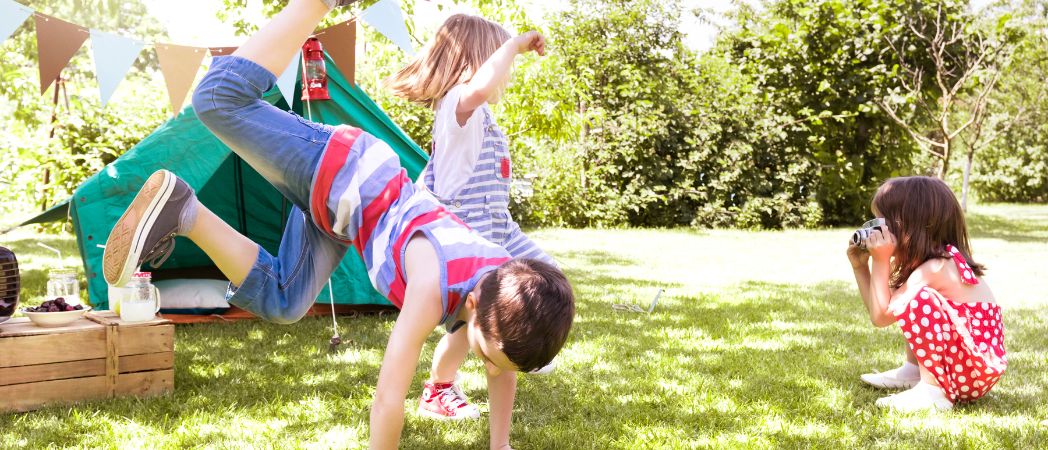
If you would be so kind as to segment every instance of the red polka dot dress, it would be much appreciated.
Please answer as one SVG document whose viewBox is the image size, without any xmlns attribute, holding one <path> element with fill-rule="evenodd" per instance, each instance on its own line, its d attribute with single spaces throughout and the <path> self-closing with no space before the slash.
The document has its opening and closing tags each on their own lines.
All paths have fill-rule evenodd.
<svg viewBox="0 0 1048 450">
<path fill-rule="evenodd" d="M 930 372 L 936 379 L 947 398 L 954 403 L 974 400 L 986 394 L 999 380 L 1007 365 L 1004 344 L 1004 334 L 1000 307 L 994 303 L 984 302 L 958 303 L 946 298 L 934 289 L 924 286 L 896 317 L 905 337 L 919 364 Z M 958 268 L 963 283 L 973 285 L 979 283 L 970 266 L 956 247 L 948 244 L 947 248 Z"/>
</svg>

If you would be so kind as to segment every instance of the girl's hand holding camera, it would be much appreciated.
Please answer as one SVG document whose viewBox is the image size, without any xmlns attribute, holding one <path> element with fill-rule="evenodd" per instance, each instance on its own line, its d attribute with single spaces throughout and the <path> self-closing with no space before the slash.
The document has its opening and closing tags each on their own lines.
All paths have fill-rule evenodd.
<svg viewBox="0 0 1048 450">
<path fill-rule="evenodd" d="M 854 243 L 850 243 L 846 252 L 849 261 L 855 270 L 862 269 L 869 270 L 869 261 L 870 255 L 866 249 L 860 247 Z"/>
<path fill-rule="evenodd" d="M 888 263 L 896 248 L 896 238 L 890 231 L 886 225 L 871 232 L 866 244 L 868 251 L 876 263 L 877 261 Z"/>
</svg>

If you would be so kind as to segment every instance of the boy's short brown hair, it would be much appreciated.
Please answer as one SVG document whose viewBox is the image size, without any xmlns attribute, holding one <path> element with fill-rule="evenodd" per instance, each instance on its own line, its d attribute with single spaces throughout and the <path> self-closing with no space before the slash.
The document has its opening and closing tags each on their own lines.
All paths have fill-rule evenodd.
<svg viewBox="0 0 1048 450">
<path fill-rule="evenodd" d="M 478 322 L 484 335 L 500 343 L 501 349 L 512 363 L 524 372 L 535 370 L 549 364 L 565 343 L 573 322 L 575 310 L 572 286 L 561 271 L 553 265 L 532 259 L 514 259 L 505 263 L 481 282 L 481 293 L 476 312 Z"/>
</svg>

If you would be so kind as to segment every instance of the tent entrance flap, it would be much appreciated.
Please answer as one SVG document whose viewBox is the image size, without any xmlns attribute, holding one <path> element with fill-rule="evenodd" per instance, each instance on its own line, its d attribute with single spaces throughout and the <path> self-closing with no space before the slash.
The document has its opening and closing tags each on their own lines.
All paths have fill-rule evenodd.
<svg viewBox="0 0 1048 450">
<path fill-rule="evenodd" d="M 69 211 L 72 198 L 67 198 L 67 199 L 51 207 L 37 215 L 22 222 L 15 226 L 17 227 L 15 228 L 32 224 L 40 224 L 60 221 L 69 218 Z"/>
</svg>

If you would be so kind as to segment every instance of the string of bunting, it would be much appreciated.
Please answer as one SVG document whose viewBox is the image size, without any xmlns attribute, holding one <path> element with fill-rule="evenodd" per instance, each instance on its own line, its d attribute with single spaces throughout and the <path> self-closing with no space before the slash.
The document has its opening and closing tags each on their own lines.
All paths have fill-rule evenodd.
<svg viewBox="0 0 1048 450">
<path fill-rule="evenodd" d="M 38 49 L 41 94 L 46 92 L 89 37 L 102 105 L 106 105 L 144 47 L 151 46 L 155 49 L 168 92 L 173 114 L 177 115 L 206 55 L 221 56 L 232 54 L 236 47 L 197 47 L 158 42 L 148 44 L 142 40 L 91 29 L 38 12 L 13 0 L 0 0 L 0 45 L 12 36 L 30 16 L 34 19 Z M 320 40 L 328 54 L 351 83 L 355 83 L 356 17 L 316 32 L 315 36 Z M 380 0 L 362 12 L 358 17 L 388 38 L 411 56 L 414 52 L 399 3 L 395 0 Z M 298 72 L 299 57 L 297 53 L 286 69 L 278 78 L 278 86 L 285 99 L 291 99 Z"/>
</svg>

